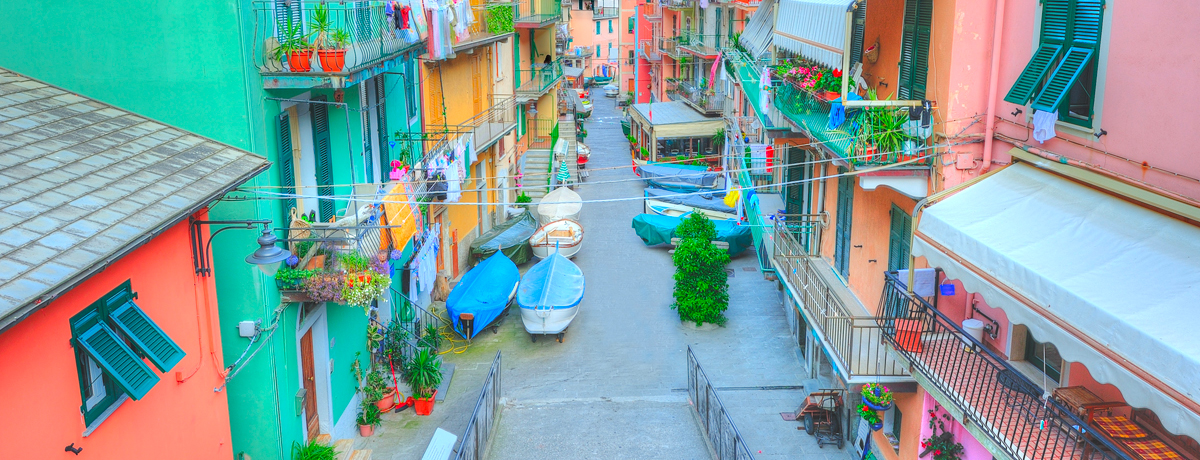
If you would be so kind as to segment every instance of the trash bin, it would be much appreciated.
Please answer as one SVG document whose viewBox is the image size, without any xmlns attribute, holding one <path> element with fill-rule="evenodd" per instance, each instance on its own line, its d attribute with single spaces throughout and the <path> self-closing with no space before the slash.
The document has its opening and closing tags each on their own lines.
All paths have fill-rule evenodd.
<svg viewBox="0 0 1200 460">
<path fill-rule="evenodd" d="M 970 318 L 972 319 L 965 319 L 962 324 L 963 328 L 969 336 L 973 338 L 980 343 L 983 343 L 984 324 L 981 320 Z"/>
</svg>

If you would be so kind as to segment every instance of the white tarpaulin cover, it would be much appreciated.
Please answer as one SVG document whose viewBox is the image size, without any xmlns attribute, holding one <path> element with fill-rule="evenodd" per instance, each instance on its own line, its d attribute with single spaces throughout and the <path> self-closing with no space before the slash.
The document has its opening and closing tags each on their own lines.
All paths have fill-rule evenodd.
<svg viewBox="0 0 1200 460">
<path fill-rule="evenodd" d="M 580 195 L 566 187 L 559 187 L 543 197 L 537 208 L 539 220 L 543 225 L 547 223 L 562 219 L 568 219 L 578 221 L 580 212 L 582 208 L 582 201 Z"/>
<path fill-rule="evenodd" d="M 1200 434 L 1200 415 L 1131 371 L 1138 368 L 1183 394 L 1192 403 L 1200 399 L 1200 319 L 1196 313 L 1200 299 L 1200 228 L 1019 162 L 925 210 L 919 221 L 913 253 L 944 269 L 949 277 L 961 280 L 968 291 L 980 293 L 990 306 L 1003 308 L 1012 324 L 1025 324 L 1038 341 L 1054 343 L 1065 361 L 1082 363 L 1097 381 L 1117 386 L 1130 406 L 1152 409 L 1167 429 L 1178 434 Z M 1057 323 L 985 280 L 984 273 L 1058 319 Z M 929 239 L 964 261 L 963 265 L 925 240 Z M 1073 329 L 1098 343 L 1098 347 L 1087 343 L 1066 329 Z M 1104 353 L 1119 354 L 1116 361 Z"/>
<path fill-rule="evenodd" d="M 831 68 L 842 69 L 842 52 L 846 49 L 847 21 L 847 13 L 851 11 L 855 0 L 780 0 L 774 39 L 775 46 L 801 55 Z"/>
</svg>

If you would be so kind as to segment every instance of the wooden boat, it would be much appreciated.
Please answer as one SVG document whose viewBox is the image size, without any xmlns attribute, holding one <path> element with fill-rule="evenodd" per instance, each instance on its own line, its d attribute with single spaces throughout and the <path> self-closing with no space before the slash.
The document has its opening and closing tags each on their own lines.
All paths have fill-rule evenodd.
<svg viewBox="0 0 1200 460">
<path fill-rule="evenodd" d="M 537 207 L 538 220 L 540 224 L 544 224 L 563 219 L 569 219 L 574 221 L 578 221 L 582 205 L 582 200 L 579 194 L 566 187 L 558 187 L 543 197 Z"/>
<path fill-rule="evenodd" d="M 584 234 L 581 224 L 569 219 L 560 219 L 546 224 L 536 231 L 529 241 L 534 255 L 542 259 L 546 259 L 552 254 L 556 252 L 567 258 L 573 257 L 580 249 Z"/>
<path fill-rule="evenodd" d="M 584 294 L 584 278 L 580 268 L 563 256 L 556 252 L 531 267 L 521 280 L 518 287 L 517 300 L 521 310 L 521 315 L 525 328 L 531 335 L 531 340 L 536 341 L 536 335 L 557 335 L 557 339 L 561 343 L 566 330 L 577 314 Z"/>
</svg>

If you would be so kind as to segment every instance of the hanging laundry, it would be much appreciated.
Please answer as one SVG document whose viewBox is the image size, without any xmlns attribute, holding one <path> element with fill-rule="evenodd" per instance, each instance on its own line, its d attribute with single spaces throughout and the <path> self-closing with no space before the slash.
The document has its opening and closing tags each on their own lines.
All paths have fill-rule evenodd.
<svg viewBox="0 0 1200 460">
<path fill-rule="evenodd" d="M 447 170 L 446 178 L 448 187 L 445 202 L 458 202 L 461 197 L 461 179 L 460 170 L 457 164 L 452 164 Z M 454 162 L 458 163 L 459 161 Z"/>
<path fill-rule="evenodd" d="M 399 29 L 397 18 L 398 9 L 397 11 L 398 2 L 392 1 L 386 1 L 385 6 L 384 13 L 387 24 L 388 24 L 387 31 L 392 37 L 397 37 L 397 33 L 396 30 Z"/>
<path fill-rule="evenodd" d="M 474 164 L 478 161 L 477 154 L 474 149 L 473 140 L 472 136 L 463 136 L 464 149 L 467 155 L 468 161 L 467 165 Z"/>
<path fill-rule="evenodd" d="M 772 83 L 770 69 L 766 67 L 761 70 L 760 79 L 761 87 L 759 93 L 759 104 L 764 113 L 769 113 L 770 96 L 771 92 L 770 90 Z"/>
<path fill-rule="evenodd" d="M 1053 112 L 1048 112 L 1035 110 L 1033 117 L 1033 138 L 1040 143 L 1045 143 L 1043 142 L 1056 136 L 1055 127 L 1058 117 L 1057 111 Z"/>
<path fill-rule="evenodd" d="M 911 130 L 910 134 L 921 139 L 928 139 L 932 134 L 932 105 L 930 101 L 924 100 L 921 106 L 910 109 L 910 123 L 906 123 L 906 129 Z"/>
</svg>

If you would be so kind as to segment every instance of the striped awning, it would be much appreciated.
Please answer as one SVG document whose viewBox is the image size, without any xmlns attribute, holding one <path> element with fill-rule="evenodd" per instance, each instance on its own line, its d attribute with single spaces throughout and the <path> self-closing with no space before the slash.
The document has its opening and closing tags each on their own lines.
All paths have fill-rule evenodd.
<svg viewBox="0 0 1200 460">
<path fill-rule="evenodd" d="M 857 0 L 780 0 L 778 16 L 779 20 L 774 29 L 774 42 L 777 47 L 800 55 L 831 68 L 842 69 L 842 55 L 848 46 L 847 39 L 847 15 L 851 13 Z"/>
<path fill-rule="evenodd" d="M 761 59 L 768 53 L 773 43 L 774 21 L 774 14 L 775 0 L 763 0 L 745 27 L 738 41 L 750 52 L 753 59 Z"/>
</svg>

